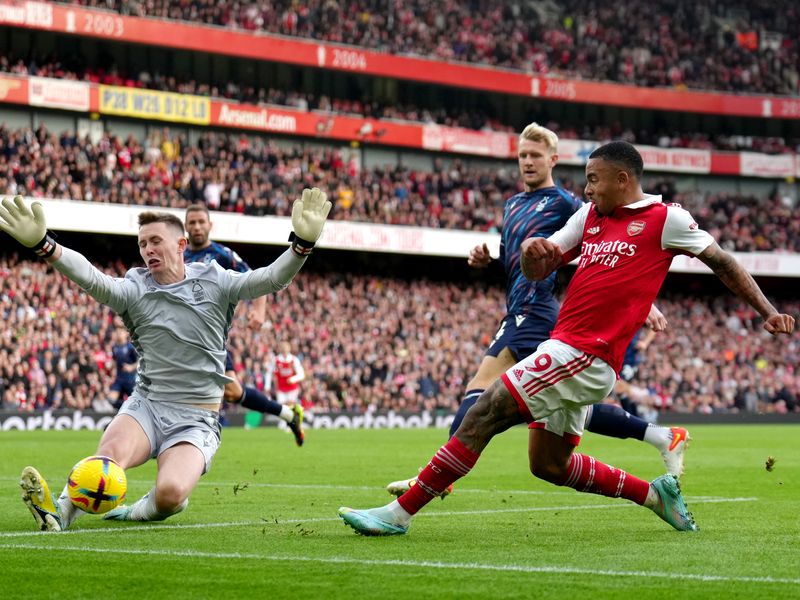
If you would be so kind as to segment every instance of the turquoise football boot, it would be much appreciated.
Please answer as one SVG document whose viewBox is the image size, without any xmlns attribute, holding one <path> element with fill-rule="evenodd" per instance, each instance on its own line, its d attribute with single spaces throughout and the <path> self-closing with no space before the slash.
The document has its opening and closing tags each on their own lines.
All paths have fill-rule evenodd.
<svg viewBox="0 0 800 600">
<path fill-rule="evenodd" d="M 658 495 L 658 503 L 653 509 L 656 514 L 679 531 L 697 531 L 698 527 L 682 496 L 678 480 L 674 475 L 666 474 L 657 478 L 650 483 Z"/>
<path fill-rule="evenodd" d="M 374 509 L 366 510 L 357 510 L 347 507 L 341 507 L 338 512 L 339 516 L 344 520 L 345 524 L 350 526 L 359 534 L 366 536 L 377 536 L 400 535 L 406 534 L 408 530 L 408 526 L 404 526 L 388 522 L 374 514 Z"/>
</svg>

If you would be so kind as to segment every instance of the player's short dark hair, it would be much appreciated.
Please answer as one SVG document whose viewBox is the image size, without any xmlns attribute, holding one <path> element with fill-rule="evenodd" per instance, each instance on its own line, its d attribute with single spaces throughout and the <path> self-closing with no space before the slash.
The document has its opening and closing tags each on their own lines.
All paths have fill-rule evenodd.
<svg viewBox="0 0 800 600">
<path fill-rule="evenodd" d="M 632 144 L 619 140 L 610 142 L 599 147 L 592 152 L 589 156 L 590 159 L 599 158 L 615 163 L 632 174 L 638 179 L 641 179 L 643 172 L 643 160 L 641 155 Z"/>
<path fill-rule="evenodd" d="M 138 219 L 138 225 L 140 227 L 154 223 L 164 223 L 176 229 L 182 237 L 184 234 L 184 225 L 178 217 L 170 213 L 147 211 L 139 214 Z"/>
<path fill-rule="evenodd" d="M 189 213 L 194 212 L 204 212 L 210 221 L 210 214 L 208 208 L 205 204 L 199 203 L 194 203 L 185 208 L 185 217 L 188 217 Z"/>
</svg>

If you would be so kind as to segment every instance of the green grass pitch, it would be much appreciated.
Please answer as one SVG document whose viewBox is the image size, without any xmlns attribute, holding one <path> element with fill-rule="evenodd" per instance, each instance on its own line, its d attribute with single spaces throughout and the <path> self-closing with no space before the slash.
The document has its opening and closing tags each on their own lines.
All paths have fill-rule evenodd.
<svg viewBox="0 0 800 600">
<path fill-rule="evenodd" d="M 800 597 L 800 426 L 781 426 L 694 426 L 683 490 L 702 530 L 696 534 L 676 532 L 648 510 L 622 500 L 584 494 L 535 480 L 527 471 L 527 430 L 518 427 L 495 439 L 470 475 L 457 484 L 456 492 L 445 500 L 432 502 L 414 521 L 407 536 L 364 539 L 345 527 L 335 512 L 340 505 L 364 508 L 387 503 L 386 482 L 414 474 L 444 441 L 444 430 L 310 430 L 305 447 L 296 449 L 289 435 L 276 429 L 226 430 L 211 471 L 201 480 L 186 512 L 159 524 L 106 523 L 96 516 L 82 516 L 68 533 L 35 533 L 33 520 L 19 498 L 18 477 L 23 466 L 34 464 L 59 491 L 72 463 L 94 452 L 99 432 L 0 432 L 0 598 L 15 598 L 359 598 L 578 598 L 795 598 Z M 649 480 L 660 474 L 663 466 L 655 449 L 633 440 L 614 440 L 586 434 L 580 450 Z M 154 461 L 129 472 L 129 499 L 135 500 L 151 487 L 155 472 Z M 769 455 L 777 460 L 771 473 L 764 466 Z"/>
</svg>

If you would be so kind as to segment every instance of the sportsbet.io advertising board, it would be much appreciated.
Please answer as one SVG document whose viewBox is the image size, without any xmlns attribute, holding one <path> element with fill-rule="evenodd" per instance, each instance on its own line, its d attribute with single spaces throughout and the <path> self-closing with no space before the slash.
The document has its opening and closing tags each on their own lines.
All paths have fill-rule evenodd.
<svg viewBox="0 0 800 600">
<path fill-rule="evenodd" d="M 358 413 L 316 413 L 306 411 L 304 424 L 307 429 L 378 429 L 385 428 L 408 429 L 433 427 L 440 428 L 449 428 L 454 416 L 452 413 L 441 414 L 428 411 L 417 413 L 378 412 Z M 76 410 L 77 411 L 47 411 L 40 413 L 10 412 L 0 411 L 0 432 L 12 431 L 57 430 L 103 430 L 114 416 L 110 414 Z M 226 414 L 226 425 L 235 427 L 245 425 L 247 413 Z M 274 424 L 264 421 L 265 426 Z M 261 418 L 261 413 L 252 413 Z M 247 423 L 253 426 L 248 418 Z M 256 422 L 261 425 L 260 418 Z"/>
</svg>

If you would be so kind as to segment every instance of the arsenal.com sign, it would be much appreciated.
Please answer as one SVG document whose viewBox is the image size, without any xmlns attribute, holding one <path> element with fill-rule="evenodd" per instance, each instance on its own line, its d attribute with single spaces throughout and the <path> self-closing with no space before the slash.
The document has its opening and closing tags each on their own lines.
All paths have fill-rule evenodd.
<svg viewBox="0 0 800 600">
<path fill-rule="evenodd" d="M 230 105 L 225 103 L 220 106 L 217 124 L 247 129 L 293 133 L 297 131 L 297 117 L 290 113 L 266 108 L 256 109 L 239 105 Z"/>
</svg>

